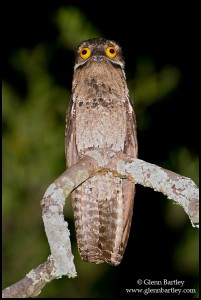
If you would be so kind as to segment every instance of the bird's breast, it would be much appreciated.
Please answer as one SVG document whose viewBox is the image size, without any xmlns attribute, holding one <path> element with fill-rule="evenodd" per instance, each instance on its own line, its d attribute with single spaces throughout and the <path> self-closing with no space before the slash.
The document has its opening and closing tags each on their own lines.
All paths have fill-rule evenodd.
<svg viewBox="0 0 201 300">
<path fill-rule="evenodd" d="M 79 153 L 88 148 L 111 148 L 117 151 L 123 151 L 124 144 L 126 133 L 126 114 L 125 101 L 127 96 L 126 93 L 127 89 L 122 84 L 121 75 L 123 74 L 117 72 L 115 78 L 109 74 L 105 74 L 105 77 L 93 73 L 92 76 L 82 78 L 82 80 L 74 89 L 74 100 L 76 104 L 76 141 L 78 152 Z"/>
</svg>

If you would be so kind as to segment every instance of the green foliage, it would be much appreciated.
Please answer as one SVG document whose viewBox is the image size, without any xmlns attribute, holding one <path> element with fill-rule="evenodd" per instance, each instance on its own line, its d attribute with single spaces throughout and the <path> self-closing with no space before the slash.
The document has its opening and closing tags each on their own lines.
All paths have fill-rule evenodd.
<svg viewBox="0 0 201 300">
<path fill-rule="evenodd" d="M 59 40 L 66 48 L 74 51 L 81 42 L 88 39 L 96 37 L 100 37 L 100 33 L 99 32 L 90 22 L 83 13 L 74 7 L 69 7 L 67 8 L 61 7 L 56 14 L 54 19 L 56 24 L 58 27 L 60 33 L 59 38 Z"/>
<path fill-rule="evenodd" d="M 180 73 L 178 69 L 172 66 L 166 66 L 158 72 L 156 72 L 154 62 L 146 58 L 142 58 L 138 61 L 136 69 L 136 73 L 133 79 L 128 82 L 131 97 L 134 101 L 135 106 L 137 113 L 138 119 L 138 123 L 137 125 L 139 130 L 143 130 L 150 126 L 149 114 L 147 112 L 148 108 L 152 105 L 156 103 L 161 101 L 174 90 L 177 86 L 179 82 L 180 78 Z"/>
</svg>

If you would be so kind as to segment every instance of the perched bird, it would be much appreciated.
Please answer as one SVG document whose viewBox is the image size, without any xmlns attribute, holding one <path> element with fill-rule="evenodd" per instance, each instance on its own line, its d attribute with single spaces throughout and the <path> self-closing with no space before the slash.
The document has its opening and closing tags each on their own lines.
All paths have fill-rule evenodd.
<svg viewBox="0 0 201 300">
<path fill-rule="evenodd" d="M 86 149 L 108 148 L 117 152 L 121 152 L 133 157 L 137 157 L 137 147 L 136 124 L 134 111 L 130 99 L 124 71 L 124 62 L 120 46 L 114 41 L 101 38 L 101 39 L 94 38 L 85 41 L 77 48 L 72 86 L 72 95 L 67 113 L 66 132 L 66 150 L 67 168 L 76 163 L 85 153 Z M 88 180 L 78 187 L 72 194 L 72 199 L 78 248 L 81 258 L 86 261 L 98 264 L 105 262 L 112 265 L 117 265 L 121 262 L 128 238 L 131 224 L 135 191 L 135 186 L 133 182 L 113 176 L 111 172 L 104 174 L 98 174 Z"/>
</svg>

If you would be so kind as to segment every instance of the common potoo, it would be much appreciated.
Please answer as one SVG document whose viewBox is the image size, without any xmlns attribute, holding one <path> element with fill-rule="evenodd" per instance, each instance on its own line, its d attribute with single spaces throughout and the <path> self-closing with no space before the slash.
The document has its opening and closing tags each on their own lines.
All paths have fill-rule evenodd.
<svg viewBox="0 0 201 300">
<path fill-rule="evenodd" d="M 76 163 L 85 153 L 86 149 L 101 148 L 109 148 L 115 151 L 125 153 L 132 157 L 137 157 L 137 143 L 135 114 L 130 99 L 124 71 L 124 62 L 120 46 L 115 42 L 110 40 L 94 38 L 83 42 L 77 49 L 72 86 L 72 95 L 67 114 L 66 139 L 66 150 L 67 166 L 69 167 Z M 135 191 L 135 185 L 130 180 L 113 177 L 113 173 L 109 173 L 96 175 L 82 184 L 72 193 L 72 197 L 78 248 L 82 259 L 89 262 L 98 263 L 106 262 L 112 265 L 117 265 L 121 262 L 128 238 L 131 224 Z"/>
</svg>

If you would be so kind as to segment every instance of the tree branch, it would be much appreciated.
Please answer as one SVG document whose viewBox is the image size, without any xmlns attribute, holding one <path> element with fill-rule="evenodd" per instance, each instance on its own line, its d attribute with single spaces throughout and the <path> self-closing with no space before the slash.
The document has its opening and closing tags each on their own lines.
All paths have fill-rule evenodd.
<svg viewBox="0 0 201 300">
<path fill-rule="evenodd" d="M 4 289 L 2 294 L 2 298 L 22 298 L 37 297 L 40 293 L 43 287 L 49 282 L 56 278 L 57 277 L 53 274 L 55 273 L 55 268 L 53 260 L 50 256 L 45 263 L 44 263 L 40 265 L 36 268 L 30 271 L 23 279 L 12 285 L 11 286 Z"/>
<path fill-rule="evenodd" d="M 156 191 L 161 192 L 169 198 L 173 200 L 178 204 L 182 206 L 189 217 L 193 226 L 198 228 L 199 220 L 199 189 L 190 178 L 184 177 L 155 165 L 146 162 L 136 158 L 129 157 L 124 154 L 115 152 L 107 149 L 87 151 L 85 156 L 77 163 L 67 170 L 52 184 L 48 188 L 41 202 L 42 210 L 42 215 L 46 233 L 50 247 L 51 255 L 46 262 L 28 273 L 25 278 L 13 285 L 3 290 L 3 298 L 17 298 L 36 297 L 41 291 L 45 284 L 64 275 L 75 278 L 76 274 L 71 247 L 67 222 L 65 222 L 63 214 L 63 208 L 67 197 L 75 188 L 98 172 L 113 172 L 113 175 L 131 180 L 138 184 L 154 189 Z"/>
<path fill-rule="evenodd" d="M 114 173 L 114 176 L 118 176 L 120 177 L 127 178 L 133 181 L 137 184 L 143 185 L 145 187 L 149 187 L 153 189 L 158 192 L 161 192 L 169 198 L 173 200 L 177 204 L 181 205 L 189 217 L 193 227 L 199 227 L 199 189 L 191 179 L 180 175 L 168 170 L 136 158 L 129 157 L 122 153 L 117 153 L 111 150 L 105 149 L 101 151 L 95 150 L 86 152 L 87 155 L 95 160 L 99 168 L 101 167 L 105 169 Z"/>
</svg>

